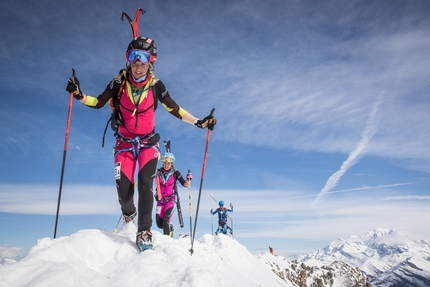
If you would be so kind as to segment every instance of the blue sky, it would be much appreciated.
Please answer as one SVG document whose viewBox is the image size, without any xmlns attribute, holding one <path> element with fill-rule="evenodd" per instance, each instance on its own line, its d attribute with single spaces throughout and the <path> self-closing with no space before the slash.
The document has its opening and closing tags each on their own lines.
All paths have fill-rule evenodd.
<svg viewBox="0 0 430 287">
<path fill-rule="evenodd" d="M 196 236 L 210 233 L 215 220 L 208 211 L 216 206 L 210 195 L 234 204 L 235 237 L 252 252 L 266 251 L 269 244 L 285 256 L 315 250 L 338 238 L 382 228 L 405 229 L 424 239 L 430 239 L 428 220 L 430 213 L 430 41 L 430 3 L 426 1 L 202 1 L 70 1 L 21 1 L 3 0 L 0 5 L 0 74 L 2 78 L 0 116 L 0 156 L 3 168 L 0 174 L 0 216 L 2 223 L 0 246 L 9 251 L 16 247 L 26 252 L 42 237 L 53 237 L 69 98 L 64 86 L 74 67 L 84 93 L 97 96 L 125 64 L 125 50 L 132 37 L 128 23 L 120 20 L 123 10 L 132 17 L 139 6 L 148 12 L 140 17 L 140 34 L 154 39 L 159 47 L 155 73 L 165 84 L 175 100 L 196 117 L 203 118 L 214 108 L 218 123 L 211 135 Z M 92 228 L 113 230 L 120 215 L 113 178 L 112 131 L 107 132 L 105 147 L 101 147 L 103 130 L 110 113 L 109 108 L 94 111 L 74 100 L 57 236 L 66 236 L 82 229 Z M 193 206 L 196 206 L 207 132 L 177 120 L 160 107 L 156 113 L 157 130 L 163 140 L 171 140 L 177 168 L 184 174 L 190 168 L 195 178 L 192 184 Z M 175 215 L 176 234 L 189 232 L 188 194 L 186 189 L 181 188 L 185 227 L 180 229 Z"/>
</svg>

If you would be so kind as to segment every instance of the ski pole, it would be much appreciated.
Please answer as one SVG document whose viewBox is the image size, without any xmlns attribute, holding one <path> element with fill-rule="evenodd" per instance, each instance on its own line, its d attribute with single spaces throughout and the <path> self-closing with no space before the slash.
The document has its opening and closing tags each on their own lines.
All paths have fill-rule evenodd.
<svg viewBox="0 0 430 287">
<path fill-rule="evenodd" d="M 116 233 L 118 232 L 117 229 L 118 226 L 120 221 L 123 216 L 122 213 L 121 213 L 117 223 L 116 227 L 115 227 L 113 232 Z"/>
<path fill-rule="evenodd" d="M 59 191 L 57 207 L 55 224 L 54 233 L 54 240 L 56 237 L 57 228 L 58 222 L 59 213 L 61 198 L 62 190 L 62 186 L 63 182 L 65 165 L 67 149 L 68 145 L 68 141 L 70 126 L 71 117 L 72 111 L 73 97 L 73 93 L 70 93 L 69 106 L 68 111 L 68 115 L 66 127 L 65 141 L 64 146 L 64 150 L 62 162 L 62 166 L 60 180 Z M 72 79 L 73 83 L 77 83 L 75 81 L 76 75 L 75 71 L 72 67 Z"/>
<path fill-rule="evenodd" d="M 212 127 L 208 126 L 208 130 L 206 139 L 206 143 L 204 155 L 203 159 L 202 172 L 199 190 L 198 200 L 197 202 L 196 215 L 194 225 L 193 234 L 191 240 L 192 240 L 191 244 L 190 255 L 192 255 L 194 251 L 193 249 L 193 245 L 195 236 L 196 228 L 198 217 L 199 207 L 201 195 L 205 169 L 206 165 L 206 161 L 208 149 L 208 145 L 209 145 L 211 130 L 213 129 L 213 125 Z M 210 116 L 212 116 L 214 112 L 215 108 L 214 107 L 211 111 Z"/>
<path fill-rule="evenodd" d="M 232 217 L 228 215 L 228 214 L 227 212 L 227 217 L 230 218 L 231 224 L 230 230 L 231 236 L 232 238 L 233 236 L 233 231 L 232 227 L 234 227 L 233 217 L 232 219 Z"/>
<path fill-rule="evenodd" d="M 158 156 L 156 165 L 154 175 L 155 182 L 157 194 L 157 200 L 161 200 L 161 193 L 160 184 L 158 176 L 159 172 L 158 171 L 158 166 L 160 158 L 160 153 L 161 153 L 160 149 L 158 145 L 156 145 L 157 151 L 158 149 L 159 156 Z"/>
<path fill-rule="evenodd" d="M 211 199 L 212 197 L 217 204 L 218 204 L 218 202 L 214 196 L 215 195 L 211 194 Z"/>
<path fill-rule="evenodd" d="M 177 202 L 176 202 L 178 213 L 178 218 L 180 225 L 181 228 L 185 227 L 184 226 L 184 224 L 183 219 L 181 206 L 180 201 L 180 197 L 177 188 L 176 179 L 175 177 L 174 187 L 175 193 L 177 197 Z"/>
<path fill-rule="evenodd" d="M 218 202 L 215 198 L 213 194 L 211 194 L 211 199 L 212 197 L 217 204 L 218 204 Z M 214 230 L 213 225 L 213 215 L 212 218 L 212 236 L 214 233 L 213 228 Z"/>
<path fill-rule="evenodd" d="M 192 179 L 188 178 L 188 190 L 189 202 L 189 206 L 190 224 L 190 235 L 191 245 L 192 243 L 192 204 L 191 187 L 191 180 Z M 190 171 L 188 168 L 188 173 L 187 178 L 189 174 L 190 176 Z"/>
<path fill-rule="evenodd" d="M 115 233 L 116 233 L 118 232 L 117 228 L 122 217 L 123 217 L 123 213 L 121 211 L 120 216 L 118 220 L 117 224 L 113 231 Z M 134 188 L 136 188 L 138 181 L 138 179 L 136 179 L 136 181 L 134 185 Z M 134 196 L 132 200 L 133 200 L 134 203 Z"/>
</svg>

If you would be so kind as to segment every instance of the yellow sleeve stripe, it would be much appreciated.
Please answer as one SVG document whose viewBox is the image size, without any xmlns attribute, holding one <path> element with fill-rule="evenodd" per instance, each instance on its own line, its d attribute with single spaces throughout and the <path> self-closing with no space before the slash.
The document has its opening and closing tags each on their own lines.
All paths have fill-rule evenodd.
<svg viewBox="0 0 430 287">
<path fill-rule="evenodd" d="M 85 105 L 93 107 L 97 105 L 98 101 L 98 99 L 94 97 L 90 96 L 87 95 L 87 96 L 86 100 Z"/>
<path fill-rule="evenodd" d="M 181 118 L 185 116 L 184 115 L 188 113 L 186 110 L 180 107 L 178 113 L 180 114 Z"/>
<path fill-rule="evenodd" d="M 162 106 L 170 113 L 173 109 L 168 107 L 164 104 L 162 102 Z"/>
<path fill-rule="evenodd" d="M 186 110 L 180 107 L 179 108 L 178 113 L 181 118 L 186 114 L 189 113 Z M 164 104 L 162 102 L 163 107 L 170 113 L 174 110 L 173 109 L 168 107 Z"/>
</svg>

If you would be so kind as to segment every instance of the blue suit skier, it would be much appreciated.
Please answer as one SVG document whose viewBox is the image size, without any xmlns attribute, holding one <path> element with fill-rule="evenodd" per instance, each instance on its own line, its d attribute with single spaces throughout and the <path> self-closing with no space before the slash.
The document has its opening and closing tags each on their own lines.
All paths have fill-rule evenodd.
<svg viewBox="0 0 430 287">
<path fill-rule="evenodd" d="M 218 233 L 227 234 L 228 230 L 230 230 L 230 233 L 233 234 L 233 231 L 231 227 L 227 225 L 227 222 L 228 212 L 233 212 L 233 206 L 230 202 L 230 209 L 225 207 L 224 206 L 224 201 L 220 200 L 222 201 L 219 201 L 219 207 L 214 211 L 212 208 L 210 211 L 212 215 L 214 215 L 218 212 L 218 228 L 215 233 L 217 235 Z"/>
</svg>

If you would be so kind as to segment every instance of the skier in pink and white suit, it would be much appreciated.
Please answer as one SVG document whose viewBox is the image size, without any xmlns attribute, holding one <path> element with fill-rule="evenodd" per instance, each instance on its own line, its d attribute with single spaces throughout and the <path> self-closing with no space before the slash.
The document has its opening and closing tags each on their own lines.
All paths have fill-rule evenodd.
<svg viewBox="0 0 430 287">
<path fill-rule="evenodd" d="M 188 187 L 189 182 L 192 178 L 191 174 L 187 174 L 187 180 L 184 179 L 179 171 L 174 169 L 173 164 L 175 160 L 174 154 L 168 152 L 163 155 L 162 159 L 163 165 L 158 171 L 158 178 L 160 185 L 160 191 L 161 199 L 157 200 L 158 195 L 156 192 L 155 197 L 157 201 L 156 218 L 156 223 L 159 228 L 163 229 L 163 234 L 172 236 L 173 229 L 173 225 L 170 224 L 170 220 L 174 212 L 174 208 L 176 203 L 177 197 L 175 193 L 175 188 L 176 182 L 178 179 L 182 186 Z"/>
</svg>

